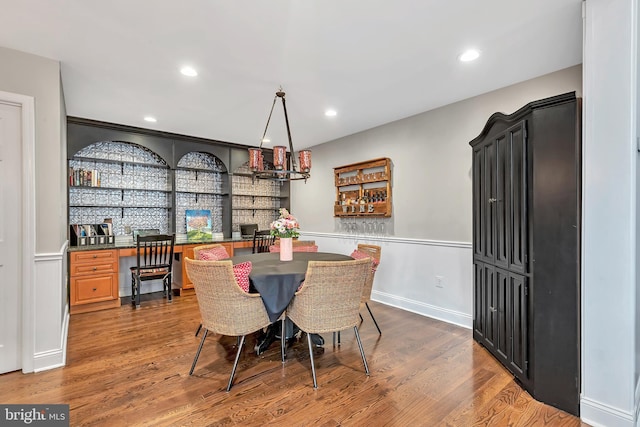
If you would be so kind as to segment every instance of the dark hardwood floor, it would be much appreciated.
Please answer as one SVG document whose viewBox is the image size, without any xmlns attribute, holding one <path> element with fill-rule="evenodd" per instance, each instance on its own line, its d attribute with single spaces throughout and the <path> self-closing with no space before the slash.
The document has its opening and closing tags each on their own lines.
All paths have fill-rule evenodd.
<svg viewBox="0 0 640 427">
<path fill-rule="evenodd" d="M 343 331 L 341 346 L 333 348 L 331 335 L 325 335 L 326 346 L 314 350 L 319 389 L 313 390 L 306 338 L 289 346 L 287 363 L 281 364 L 278 342 L 259 358 L 253 351 L 255 337 L 249 337 L 237 371 L 234 386 L 228 394 L 225 390 L 236 350 L 234 337 L 208 336 L 193 377 L 188 374 L 199 340 L 194 333 L 200 321 L 196 298 L 192 295 L 177 297 L 170 304 L 154 293 L 137 311 L 125 303 L 120 309 L 73 315 L 70 321 L 66 367 L 33 374 L 11 373 L 0 376 L 0 403 L 68 403 L 71 426 L 99 425 L 200 426 L 308 426 L 587 426 L 577 418 L 534 400 L 514 382 L 511 375 L 471 338 L 471 331 L 380 304 L 369 303 L 384 333 L 380 337 L 365 308 L 360 332 L 371 373 L 366 377 L 353 332 Z"/>
</svg>

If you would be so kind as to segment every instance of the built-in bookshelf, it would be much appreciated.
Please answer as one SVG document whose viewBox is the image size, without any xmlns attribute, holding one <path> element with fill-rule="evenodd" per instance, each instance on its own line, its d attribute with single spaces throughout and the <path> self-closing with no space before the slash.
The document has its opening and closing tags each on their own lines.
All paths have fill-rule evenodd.
<svg viewBox="0 0 640 427">
<path fill-rule="evenodd" d="M 175 230 L 177 234 L 186 233 L 186 222 L 185 211 L 190 210 L 209 210 L 211 214 L 212 233 L 223 233 L 223 202 L 229 195 L 227 187 L 227 171 L 222 161 L 212 154 L 200 152 L 191 152 L 186 154 L 178 161 L 175 173 L 176 217 L 176 223 Z"/>
<path fill-rule="evenodd" d="M 247 147 L 242 145 L 72 117 L 67 117 L 67 146 L 69 173 L 68 189 L 69 225 L 77 224 L 98 226 L 110 222 L 116 240 L 127 240 L 134 236 L 136 230 L 149 229 L 164 233 L 186 234 L 186 211 L 211 211 L 211 231 L 218 237 L 221 232 L 224 238 L 232 238 L 232 231 L 239 231 L 239 224 L 256 223 L 265 229 L 276 218 L 280 207 L 289 207 L 289 182 L 280 183 L 269 180 L 254 180 L 247 164 L 248 156 Z M 271 161 L 270 150 L 264 150 L 265 161 Z"/>
<path fill-rule="evenodd" d="M 134 228 L 150 228 L 157 229 L 162 233 L 167 233 L 171 230 L 170 223 L 172 204 L 172 175 L 169 167 L 165 161 L 150 150 L 132 143 L 112 141 L 101 141 L 90 145 L 77 152 L 69 162 L 69 224 L 102 224 L 107 217 L 113 220 L 113 233 L 117 235 L 130 234 Z"/>
<path fill-rule="evenodd" d="M 280 182 L 266 179 L 260 179 L 254 178 L 248 166 L 248 162 L 234 170 L 232 178 L 232 196 L 233 216 L 232 223 L 233 231 L 240 231 L 239 224 L 258 224 L 258 229 L 262 230 L 269 228 L 271 222 L 278 217 L 280 208 L 287 206 L 288 192 L 282 192 L 283 185 Z"/>
</svg>

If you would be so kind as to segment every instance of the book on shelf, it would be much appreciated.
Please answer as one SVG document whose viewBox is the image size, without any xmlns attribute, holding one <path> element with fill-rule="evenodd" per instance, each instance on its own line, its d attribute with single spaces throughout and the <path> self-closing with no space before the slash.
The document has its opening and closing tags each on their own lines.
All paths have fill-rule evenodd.
<svg viewBox="0 0 640 427">
<path fill-rule="evenodd" d="M 187 235 L 187 239 L 192 241 L 211 240 L 212 238 L 212 231 L 211 210 L 185 210 L 185 216 Z"/>
<path fill-rule="evenodd" d="M 101 173 L 95 169 L 91 170 L 87 170 L 82 168 L 69 167 L 69 185 L 73 187 L 77 186 L 92 187 L 101 187 Z"/>
</svg>

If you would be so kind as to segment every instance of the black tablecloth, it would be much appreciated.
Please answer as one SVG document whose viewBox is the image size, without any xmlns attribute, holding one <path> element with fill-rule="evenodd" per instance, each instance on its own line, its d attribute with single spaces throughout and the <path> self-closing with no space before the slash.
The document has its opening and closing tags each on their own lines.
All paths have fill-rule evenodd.
<svg viewBox="0 0 640 427">
<path fill-rule="evenodd" d="M 271 322 L 275 322 L 284 311 L 293 297 L 297 289 L 304 279 L 309 261 L 338 261 L 353 260 L 350 256 L 339 254 L 319 252 L 294 252 L 292 261 L 280 261 L 278 253 L 264 253 L 238 256 L 232 257 L 233 265 L 250 260 L 253 267 L 249 276 L 252 288 L 260 294 Z"/>
</svg>

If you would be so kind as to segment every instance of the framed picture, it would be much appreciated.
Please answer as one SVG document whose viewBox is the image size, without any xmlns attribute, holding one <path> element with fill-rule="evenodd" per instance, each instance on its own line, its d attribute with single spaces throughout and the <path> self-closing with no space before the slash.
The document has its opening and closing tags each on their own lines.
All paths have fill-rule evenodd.
<svg viewBox="0 0 640 427">
<path fill-rule="evenodd" d="M 212 240 L 212 231 L 211 210 L 186 210 L 185 214 L 186 220 L 187 240 L 192 241 Z"/>
</svg>

